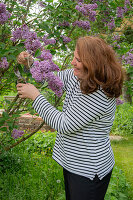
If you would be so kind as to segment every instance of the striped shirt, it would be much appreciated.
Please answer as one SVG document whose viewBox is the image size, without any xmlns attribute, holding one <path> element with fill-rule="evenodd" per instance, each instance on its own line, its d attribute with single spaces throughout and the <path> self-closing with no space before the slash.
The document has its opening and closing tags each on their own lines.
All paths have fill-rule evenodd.
<svg viewBox="0 0 133 200">
<path fill-rule="evenodd" d="M 64 103 L 62 112 L 59 111 L 50 104 L 41 94 L 35 99 L 33 103 L 33 107 L 44 120 L 48 125 L 57 130 L 57 135 L 54 147 L 53 154 L 53 159 L 59 163 L 63 167 L 70 172 L 86 177 L 89 177 L 92 181 L 96 174 L 97 174 L 100 180 L 111 171 L 114 165 L 114 157 L 110 142 L 109 135 L 112 125 L 114 120 L 116 107 L 115 98 L 108 98 L 105 94 L 101 88 L 100 88 L 95 92 L 91 94 L 82 94 L 79 81 L 73 73 L 73 69 L 69 69 L 64 71 L 60 71 L 58 74 L 63 82 L 65 86 L 63 88 L 66 92 L 66 97 Z"/>
</svg>

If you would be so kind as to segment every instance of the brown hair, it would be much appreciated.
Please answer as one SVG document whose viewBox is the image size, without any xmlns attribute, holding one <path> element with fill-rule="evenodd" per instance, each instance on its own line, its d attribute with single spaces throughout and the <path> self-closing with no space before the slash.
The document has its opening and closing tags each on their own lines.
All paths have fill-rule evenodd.
<svg viewBox="0 0 133 200">
<path fill-rule="evenodd" d="M 85 75 L 84 79 L 80 80 L 80 86 L 82 93 L 87 94 L 94 92 L 101 86 L 103 90 L 108 97 L 119 97 L 122 93 L 122 89 L 124 76 L 122 67 L 120 63 L 117 59 L 117 57 L 113 49 L 102 39 L 97 37 L 91 36 L 86 36 L 78 39 L 77 42 L 76 46 L 80 59 L 83 64 Z"/>
</svg>

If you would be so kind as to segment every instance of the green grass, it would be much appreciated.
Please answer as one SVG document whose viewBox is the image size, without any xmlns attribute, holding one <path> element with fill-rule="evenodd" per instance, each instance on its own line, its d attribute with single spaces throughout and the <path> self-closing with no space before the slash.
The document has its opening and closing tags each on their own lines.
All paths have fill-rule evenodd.
<svg viewBox="0 0 133 200">
<path fill-rule="evenodd" d="M 35 153 L 31 155 L 19 155 L 12 153 L 12 155 L 8 155 L 7 158 L 4 163 L 4 167 L 0 174 L 1 179 L 0 180 L 0 189 L 1 187 L 0 198 L 2 200 L 52 200 L 57 199 L 61 196 L 64 195 L 64 186 L 63 182 L 62 169 L 52 158 L 44 156 L 43 154 L 38 155 L 40 154 Z"/>
<path fill-rule="evenodd" d="M 133 198 L 133 136 L 127 136 L 129 137 L 125 137 L 123 140 L 117 141 L 112 141 L 112 146 L 115 158 L 116 166 L 117 166 L 122 169 L 125 175 L 125 176 L 131 187 L 129 191 L 129 193 L 132 200 Z"/>
</svg>

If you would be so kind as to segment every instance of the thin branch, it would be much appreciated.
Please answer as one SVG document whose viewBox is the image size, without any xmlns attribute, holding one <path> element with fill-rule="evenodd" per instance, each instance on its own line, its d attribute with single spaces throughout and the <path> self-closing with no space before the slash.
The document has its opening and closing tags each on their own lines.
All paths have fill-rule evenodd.
<svg viewBox="0 0 133 200">
<path fill-rule="evenodd" d="M 19 96 L 18 93 L 12 102 L 7 110 L 7 113 L 10 113 L 11 110 L 14 105 L 14 103 L 18 100 Z"/>
<path fill-rule="evenodd" d="M 26 17 L 29 11 L 30 5 L 31 7 L 32 0 L 28 0 L 27 9 L 25 14 L 22 19 L 22 24 L 26 23 L 25 22 Z"/>
<path fill-rule="evenodd" d="M 20 140 L 16 142 L 12 145 L 8 147 L 5 147 L 5 150 L 8 151 L 16 146 L 22 142 L 26 140 L 36 133 L 38 130 L 39 132 L 39 128 L 40 130 L 45 123 L 44 120 L 39 127 L 35 129 L 35 130 L 25 137 L 21 138 Z"/>
<path fill-rule="evenodd" d="M 20 108 L 20 106 L 22 103 L 22 101 L 23 103 L 25 99 L 20 99 L 19 103 L 13 108 L 15 109 L 13 109 L 7 114 L 11 115 Z"/>
</svg>

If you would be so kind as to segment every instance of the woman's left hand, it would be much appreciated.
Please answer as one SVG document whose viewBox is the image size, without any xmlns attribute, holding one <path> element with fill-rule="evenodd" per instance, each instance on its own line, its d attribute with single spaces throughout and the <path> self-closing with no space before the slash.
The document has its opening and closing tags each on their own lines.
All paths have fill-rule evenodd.
<svg viewBox="0 0 133 200">
<path fill-rule="evenodd" d="M 21 83 L 18 83 L 17 86 L 18 93 L 20 98 L 28 98 L 33 100 L 34 101 L 37 96 L 41 94 L 40 93 L 38 89 L 33 85 L 29 83 L 25 84 Z"/>
</svg>

